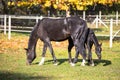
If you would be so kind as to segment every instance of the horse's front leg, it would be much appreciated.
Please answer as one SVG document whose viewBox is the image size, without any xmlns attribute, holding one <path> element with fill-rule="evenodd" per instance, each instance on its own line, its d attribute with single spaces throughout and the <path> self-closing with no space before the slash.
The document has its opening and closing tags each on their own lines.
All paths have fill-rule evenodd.
<svg viewBox="0 0 120 80">
<path fill-rule="evenodd" d="M 54 65 L 58 65 L 57 60 L 54 53 L 52 46 L 53 45 L 49 45 L 49 48 L 53 58 L 53 63 Z"/>
<path fill-rule="evenodd" d="M 52 45 L 50 41 L 50 40 L 47 39 L 47 44 L 49 48 L 51 54 L 53 58 L 53 61 L 54 65 L 58 65 L 57 60 L 55 56 L 54 51 L 52 47 Z"/>
<path fill-rule="evenodd" d="M 45 54 L 47 49 L 47 45 L 48 44 L 44 43 L 42 54 L 42 58 L 40 62 L 39 61 L 39 65 L 43 65 L 45 60 Z"/>
<path fill-rule="evenodd" d="M 68 55 L 69 59 L 69 63 L 71 64 L 72 62 L 71 49 L 72 49 L 74 45 L 72 39 L 69 39 L 68 42 L 69 42 L 68 47 L 68 53 L 69 57 Z"/>
<path fill-rule="evenodd" d="M 69 63 L 73 63 L 72 62 L 71 50 L 73 46 L 69 46 L 68 49 L 69 61 Z"/>
</svg>

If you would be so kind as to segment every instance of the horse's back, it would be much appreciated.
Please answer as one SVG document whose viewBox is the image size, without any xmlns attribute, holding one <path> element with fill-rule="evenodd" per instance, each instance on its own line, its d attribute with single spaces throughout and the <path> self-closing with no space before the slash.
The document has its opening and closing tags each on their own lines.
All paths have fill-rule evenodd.
<svg viewBox="0 0 120 80">
<path fill-rule="evenodd" d="M 43 18 L 40 22 L 39 29 L 39 31 L 42 37 L 43 36 L 46 37 L 44 36 L 51 38 L 49 39 L 55 41 L 64 40 L 68 38 L 72 35 L 77 33 L 78 31 L 82 32 L 84 27 L 87 27 L 85 21 L 81 19 L 78 17 L 70 17 L 66 18 L 62 18 L 56 19 L 47 18 Z"/>
<path fill-rule="evenodd" d="M 39 26 L 39 30 L 41 31 L 38 31 L 42 33 L 39 33 L 44 35 L 40 35 L 44 37 L 50 37 L 48 38 L 52 41 L 59 41 L 66 40 L 70 35 L 68 31 L 67 30 L 67 26 L 68 28 L 67 21 L 66 23 L 65 18 L 55 19 L 48 18 L 44 18 L 43 20 L 42 18 L 40 25 Z"/>
</svg>

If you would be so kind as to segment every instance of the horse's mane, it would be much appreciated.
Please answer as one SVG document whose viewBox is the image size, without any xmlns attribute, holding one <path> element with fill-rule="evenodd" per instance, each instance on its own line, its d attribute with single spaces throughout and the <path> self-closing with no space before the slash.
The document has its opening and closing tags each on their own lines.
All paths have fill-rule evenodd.
<svg viewBox="0 0 120 80">
<path fill-rule="evenodd" d="M 36 23 L 32 31 L 31 32 L 28 44 L 28 47 L 33 47 L 30 45 L 34 44 L 34 43 L 32 42 L 37 40 L 36 36 L 37 37 L 36 33 L 37 35 L 37 32 L 38 28 L 41 21 L 39 19 L 38 23 Z M 31 44 L 31 43 L 32 43 L 32 44 Z"/>
</svg>

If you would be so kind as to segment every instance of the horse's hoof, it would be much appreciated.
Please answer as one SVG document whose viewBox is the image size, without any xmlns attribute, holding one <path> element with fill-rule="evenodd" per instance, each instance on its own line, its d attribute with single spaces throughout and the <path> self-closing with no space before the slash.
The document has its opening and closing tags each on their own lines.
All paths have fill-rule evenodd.
<svg viewBox="0 0 120 80">
<path fill-rule="evenodd" d="M 54 63 L 55 66 L 59 65 L 57 64 L 59 63 Z"/>
<path fill-rule="evenodd" d="M 45 57 L 42 57 L 41 61 L 39 62 L 39 66 L 43 65 L 45 60 Z"/>
<path fill-rule="evenodd" d="M 39 65 L 40 66 L 44 64 L 44 62 L 39 62 L 38 66 Z"/>
<path fill-rule="evenodd" d="M 91 66 L 95 66 L 93 62 L 91 65 Z"/>
<path fill-rule="evenodd" d="M 86 65 L 82 63 L 81 66 L 85 66 Z"/>
<path fill-rule="evenodd" d="M 69 63 L 72 65 L 70 66 L 75 66 L 75 64 L 73 63 Z"/>
<path fill-rule="evenodd" d="M 40 66 L 44 64 L 42 63 L 37 64 Z"/>
</svg>

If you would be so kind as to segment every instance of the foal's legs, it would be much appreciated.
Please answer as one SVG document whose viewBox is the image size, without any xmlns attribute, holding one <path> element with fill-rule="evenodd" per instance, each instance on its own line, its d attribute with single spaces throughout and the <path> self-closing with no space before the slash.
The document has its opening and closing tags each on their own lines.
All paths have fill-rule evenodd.
<svg viewBox="0 0 120 80">
<path fill-rule="evenodd" d="M 87 43 L 88 53 L 88 64 L 92 66 L 94 66 L 94 62 L 92 58 L 92 52 L 91 51 L 93 43 L 92 42 L 88 43 L 90 42 Z"/>
</svg>

